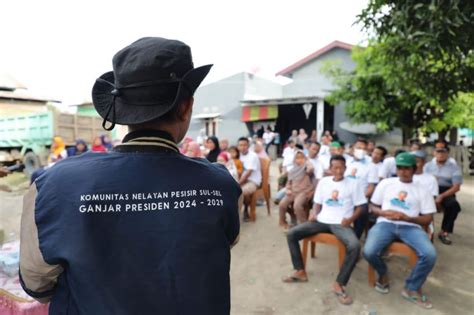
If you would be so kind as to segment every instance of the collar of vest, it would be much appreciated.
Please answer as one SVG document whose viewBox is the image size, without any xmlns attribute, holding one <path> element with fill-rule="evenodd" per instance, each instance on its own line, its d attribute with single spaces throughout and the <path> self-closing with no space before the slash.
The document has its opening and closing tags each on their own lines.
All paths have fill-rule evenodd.
<svg viewBox="0 0 474 315">
<path fill-rule="evenodd" d="M 170 150 L 179 153 L 179 149 L 177 145 L 174 141 L 170 134 L 164 131 L 152 130 L 138 130 L 129 133 L 125 136 L 121 144 L 115 147 L 113 151 L 124 152 L 137 152 L 160 151 Z"/>
</svg>

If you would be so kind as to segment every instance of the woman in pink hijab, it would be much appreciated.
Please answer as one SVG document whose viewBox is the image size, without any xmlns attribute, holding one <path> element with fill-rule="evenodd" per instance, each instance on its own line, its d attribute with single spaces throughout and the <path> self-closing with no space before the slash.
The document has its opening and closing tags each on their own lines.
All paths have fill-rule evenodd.
<svg viewBox="0 0 474 315">
<path fill-rule="evenodd" d="M 187 156 L 192 158 L 199 157 L 199 158 L 203 156 L 201 150 L 200 145 L 196 142 L 192 141 L 187 144 L 187 150 L 184 154 Z"/>
<path fill-rule="evenodd" d="M 187 137 L 186 136 L 182 142 L 181 148 L 180 149 L 181 153 L 186 155 L 187 150 L 188 152 L 188 147 L 189 143 L 193 141 L 193 138 L 192 138 L 188 136 Z"/>
</svg>

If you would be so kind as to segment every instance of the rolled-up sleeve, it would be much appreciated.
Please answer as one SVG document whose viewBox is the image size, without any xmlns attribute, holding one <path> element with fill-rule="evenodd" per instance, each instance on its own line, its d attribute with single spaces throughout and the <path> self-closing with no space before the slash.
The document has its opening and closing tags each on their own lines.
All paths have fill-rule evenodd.
<svg viewBox="0 0 474 315">
<path fill-rule="evenodd" d="M 36 184 L 32 184 L 28 192 L 24 197 L 23 210 L 21 221 L 20 250 L 20 281 L 22 286 L 26 293 L 42 303 L 46 303 L 52 298 L 57 279 L 64 269 L 59 265 L 51 265 L 45 262 L 43 255 L 40 249 L 38 234 L 38 229 L 35 220 L 35 202 L 37 194 Z"/>
<path fill-rule="evenodd" d="M 463 182 L 463 177 L 461 169 L 456 165 L 453 165 L 452 168 L 452 180 L 453 184 L 462 184 Z"/>
</svg>

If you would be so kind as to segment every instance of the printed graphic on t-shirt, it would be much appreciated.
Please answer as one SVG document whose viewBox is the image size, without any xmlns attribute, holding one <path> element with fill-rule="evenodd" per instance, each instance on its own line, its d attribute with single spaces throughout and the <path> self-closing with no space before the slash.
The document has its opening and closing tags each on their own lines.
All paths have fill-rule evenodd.
<svg viewBox="0 0 474 315">
<path fill-rule="evenodd" d="M 350 175 L 347 176 L 347 177 L 355 179 L 357 179 L 357 175 L 356 177 L 358 170 L 357 168 L 353 168 L 351 171 Z"/>
<path fill-rule="evenodd" d="M 339 198 L 339 192 L 338 190 L 334 190 L 331 195 L 331 198 L 326 200 L 325 203 L 326 205 L 331 206 L 338 207 L 342 207 L 344 202 L 342 198 Z"/>
<path fill-rule="evenodd" d="M 400 191 L 398 195 L 398 198 L 394 198 L 390 200 L 391 205 L 394 206 L 399 207 L 406 210 L 410 210 L 410 206 L 408 202 L 406 201 L 408 194 L 406 191 Z"/>
</svg>

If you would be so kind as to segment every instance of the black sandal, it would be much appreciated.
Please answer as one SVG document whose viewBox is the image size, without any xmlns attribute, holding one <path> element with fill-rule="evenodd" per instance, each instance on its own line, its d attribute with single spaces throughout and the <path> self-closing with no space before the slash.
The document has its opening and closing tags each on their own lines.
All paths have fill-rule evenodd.
<svg viewBox="0 0 474 315">
<path fill-rule="evenodd" d="M 440 234 L 439 233 L 438 237 L 441 242 L 446 245 L 451 245 L 452 243 L 453 242 L 449 239 L 448 235 Z"/>
</svg>

